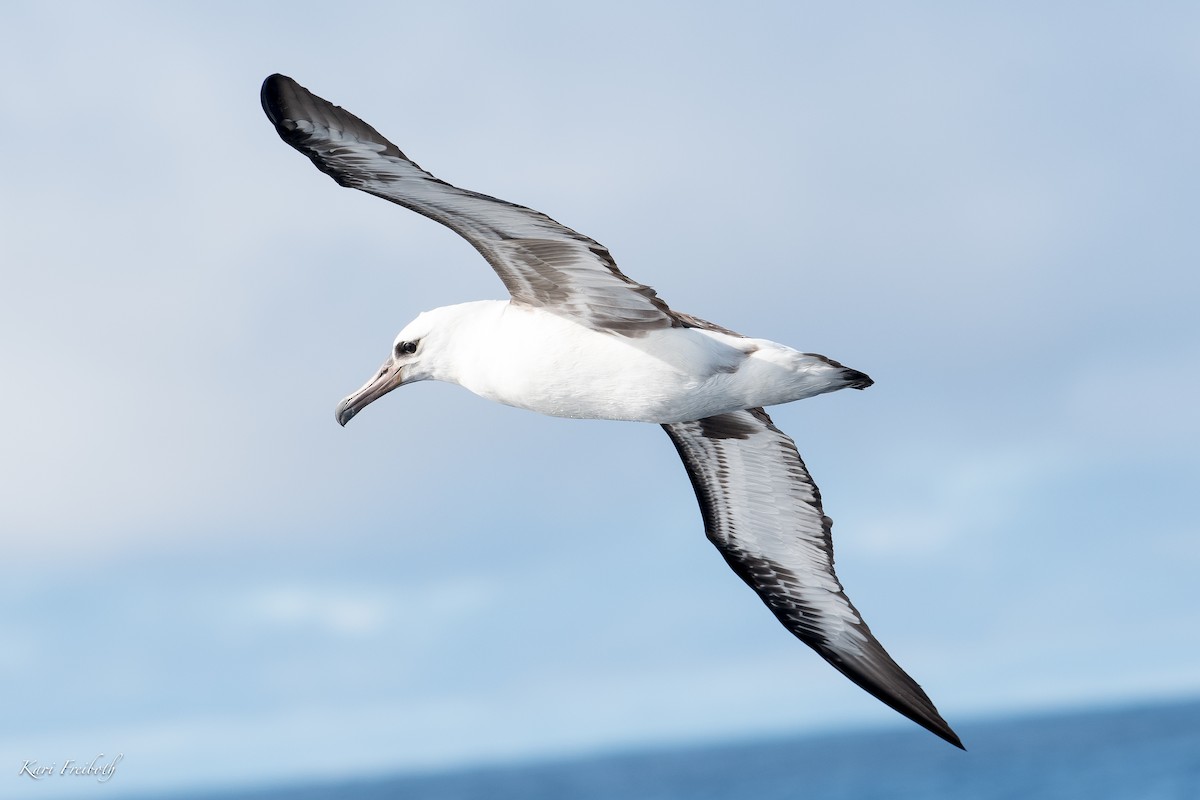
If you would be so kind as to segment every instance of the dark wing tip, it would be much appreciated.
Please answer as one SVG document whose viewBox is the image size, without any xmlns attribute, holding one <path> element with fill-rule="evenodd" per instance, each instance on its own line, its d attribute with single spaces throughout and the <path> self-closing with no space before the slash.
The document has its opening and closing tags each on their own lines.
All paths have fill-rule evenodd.
<svg viewBox="0 0 1200 800">
<path fill-rule="evenodd" d="M 958 735 L 942 720 L 942 728 L 935 728 L 924 726 L 929 730 L 944 740 L 965 752 L 967 749 L 962 743 Z"/>
<path fill-rule="evenodd" d="M 374 146 L 381 155 L 408 159 L 398 148 L 371 126 L 353 114 L 314 94 L 291 78 L 278 73 L 271 75 L 264 80 L 260 93 L 261 104 L 266 115 L 284 141 L 312 158 L 319 169 L 337 177 L 336 170 L 308 146 L 312 135 L 297 127 L 297 122 L 303 121 Z"/>
<path fill-rule="evenodd" d="M 935 712 L 923 718 L 913 718 L 916 722 L 945 741 L 966 752 L 967 748 L 963 744 L 960 738 L 944 720 Z"/>
<path fill-rule="evenodd" d="M 277 73 L 271 75 L 264 80 L 260 93 L 260 98 L 263 110 L 274 125 L 278 127 L 284 117 L 283 109 L 285 104 L 284 95 L 287 90 L 298 85 L 294 80 L 286 76 Z"/>
<path fill-rule="evenodd" d="M 819 643 L 807 642 L 831 664 L 857 685 L 901 714 L 958 748 L 966 750 L 958 736 L 941 716 L 926 693 L 888 654 L 864 625 L 864 632 L 868 635 L 865 657 L 849 659 Z"/>
<path fill-rule="evenodd" d="M 260 93 L 260 98 L 263 110 L 281 138 L 290 145 L 299 149 L 307 139 L 307 135 L 297 130 L 296 122 L 301 119 L 309 121 L 317 121 L 328 115 L 321 113 L 321 106 L 329 104 L 311 93 L 291 78 L 280 74 L 273 74 L 264 80 Z"/>
</svg>

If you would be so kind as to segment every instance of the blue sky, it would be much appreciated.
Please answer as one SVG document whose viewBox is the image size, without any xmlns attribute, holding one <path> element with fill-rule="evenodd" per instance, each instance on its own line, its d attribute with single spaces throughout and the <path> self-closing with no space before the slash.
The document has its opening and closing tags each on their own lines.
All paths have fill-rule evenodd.
<svg viewBox="0 0 1200 800">
<path fill-rule="evenodd" d="M 667 438 L 654 426 L 550 419 L 487 403 L 455 387 L 423 384 L 395 393 L 340 430 L 332 408 L 380 362 L 397 330 L 424 308 L 504 295 L 499 281 L 466 243 L 426 219 L 336 186 L 278 140 L 257 104 L 261 79 L 280 71 L 363 117 L 440 178 L 539 209 L 606 244 L 628 274 L 655 287 L 674 308 L 840 360 L 873 376 L 877 385 L 774 409 L 775 421 L 796 439 L 833 515 L 840 577 L 874 631 L 954 724 L 974 716 L 1200 692 L 1197 522 L 1200 252 L 1200 14 L 1192 4 L 838 4 L 763 4 L 747 11 L 691 4 L 612 4 L 586 10 L 550 4 L 202 4 L 7 4 L 0 27 L 0 121 L 9 150 L 0 192 L 2 410 L 0 536 L 6 558 L 0 638 L 2 792 L 8 797 L 78 795 L 77 782 L 16 780 L 19 764 L 125 753 L 108 793 L 346 775 L 666 741 L 907 723 L 845 680 L 783 630 L 705 541 L 690 486 Z"/>
</svg>

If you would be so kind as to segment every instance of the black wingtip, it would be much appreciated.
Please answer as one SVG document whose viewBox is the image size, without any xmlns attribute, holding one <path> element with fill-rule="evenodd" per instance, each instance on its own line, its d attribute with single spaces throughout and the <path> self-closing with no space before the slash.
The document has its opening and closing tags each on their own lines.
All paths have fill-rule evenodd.
<svg viewBox="0 0 1200 800">
<path fill-rule="evenodd" d="M 844 673 L 860 686 L 892 708 L 938 737 L 962 750 L 966 750 L 959 737 L 942 717 L 921 687 L 897 666 L 898 675 L 903 677 L 903 683 L 908 685 L 909 691 L 896 691 L 895 684 L 889 692 L 882 687 L 869 681 L 864 681 L 852 671 L 843 670 Z"/>
<path fill-rule="evenodd" d="M 263 110 L 274 125 L 278 126 L 282 118 L 281 111 L 283 103 L 283 95 L 285 90 L 291 86 L 297 85 L 294 80 L 281 74 L 276 73 L 269 76 L 263 82 L 260 93 L 260 98 Z"/>
<path fill-rule="evenodd" d="M 938 737 L 964 751 L 967 751 L 960 738 L 940 715 L 920 687 L 916 687 L 916 703 L 911 697 L 906 700 L 894 694 L 886 694 L 876 690 L 878 688 L 859 681 L 853 674 L 846 672 L 847 676 L 860 686 L 892 708 Z"/>
<path fill-rule="evenodd" d="M 966 750 L 959 737 L 940 716 L 935 714 L 933 719 L 923 719 L 914 717 L 910 715 L 905 714 L 925 728 L 947 742 L 964 751 Z"/>
<path fill-rule="evenodd" d="M 265 78 L 259 94 L 263 110 L 283 140 L 312 159 L 317 168 L 328 174 L 341 184 L 353 186 L 343 172 L 327 162 L 323 154 L 308 145 L 314 136 L 313 127 L 336 132 L 338 136 L 346 137 L 377 146 L 379 155 L 406 159 L 403 152 L 371 126 L 353 114 L 314 94 L 290 77 L 277 73 Z M 324 134 L 316 134 L 319 140 Z"/>
<path fill-rule="evenodd" d="M 916 687 L 916 703 L 912 698 L 904 699 L 899 696 L 878 691 L 877 687 L 861 681 L 852 673 L 845 671 L 843 672 L 860 686 L 892 708 L 938 737 L 964 751 L 967 751 L 960 738 L 940 715 L 920 687 Z"/>
<path fill-rule="evenodd" d="M 856 657 L 847 658 L 845 653 L 829 648 L 824 642 L 812 641 L 802 636 L 798 637 L 814 649 L 835 668 L 861 688 L 896 711 L 940 738 L 962 750 L 966 749 L 958 736 L 940 714 L 921 686 L 896 663 L 864 624 L 861 632 L 869 637 Z"/>
<path fill-rule="evenodd" d="M 859 683 L 864 688 L 898 712 L 950 744 L 964 751 L 967 751 L 960 738 L 940 715 L 923 691 L 917 686 L 918 702 L 904 702 L 897 696 L 890 697 L 875 691 L 872 687 Z"/>
</svg>

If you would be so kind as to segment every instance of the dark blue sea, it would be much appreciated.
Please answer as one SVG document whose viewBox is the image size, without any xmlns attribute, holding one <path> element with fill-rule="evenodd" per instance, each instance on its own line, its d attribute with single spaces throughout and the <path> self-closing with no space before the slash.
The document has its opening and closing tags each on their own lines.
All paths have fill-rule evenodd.
<svg viewBox="0 0 1200 800">
<path fill-rule="evenodd" d="M 263 790 L 171 796 L 171 800 L 611 800 L 1036 800 L 1200 800 L 1200 700 L 1163 705 L 970 722 L 955 726 L 970 751 L 962 752 L 917 729 L 787 737 L 676 749 L 663 749 L 536 763 Z"/>
</svg>

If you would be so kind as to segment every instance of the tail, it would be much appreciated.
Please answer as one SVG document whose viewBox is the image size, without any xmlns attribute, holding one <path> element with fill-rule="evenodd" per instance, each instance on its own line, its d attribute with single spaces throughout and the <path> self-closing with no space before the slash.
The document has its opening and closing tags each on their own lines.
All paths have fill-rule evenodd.
<svg viewBox="0 0 1200 800">
<path fill-rule="evenodd" d="M 846 367 L 841 363 L 822 355 L 814 353 L 803 353 L 802 355 L 819 360 L 825 364 L 838 370 L 837 379 L 842 383 L 834 389 L 851 388 L 861 390 L 871 386 L 875 383 L 868 375 L 860 371 Z"/>
<path fill-rule="evenodd" d="M 847 383 L 847 387 L 861 390 L 872 386 L 874 382 L 870 377 L 863 372 L 848 368 L 843 367 L 842 377 Z"/>
</svg>

